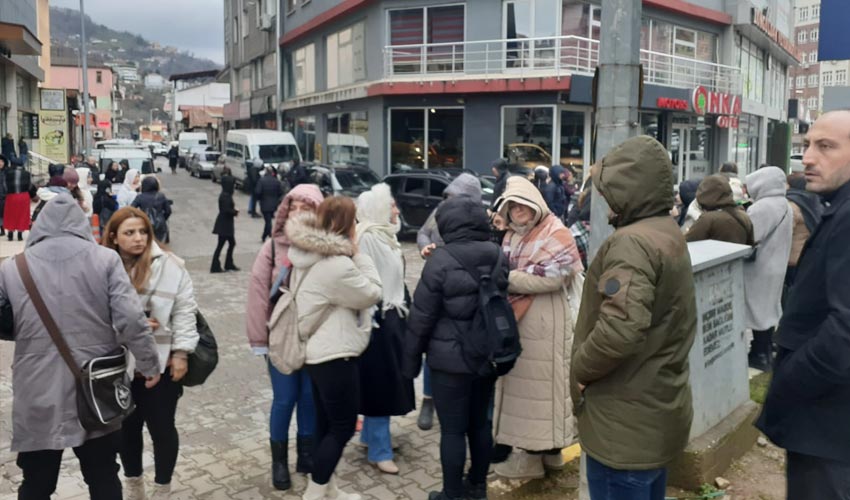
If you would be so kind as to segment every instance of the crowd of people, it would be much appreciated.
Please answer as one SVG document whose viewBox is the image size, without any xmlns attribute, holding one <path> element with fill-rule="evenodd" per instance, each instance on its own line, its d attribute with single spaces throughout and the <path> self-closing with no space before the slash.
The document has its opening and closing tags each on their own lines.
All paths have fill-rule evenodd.
<svg viewBox="0 0 850 500">
<path fill-rule="evenodd" d="M 470 174 L 458 175 L 417 236 L 424 268 L 412 296 L 405 285 L 399 213 L 388 184 L 377 184 L 356 199 L 325 195 L 312 183 L 297 183 L 281 198 L 275 171 L 264 172 L 277 188 L 257 177 L 251 190 L 266 220 L 261 248 L 251 267 L 245 325 L 251 350 L 266 364 L 273 395 L 269 420 L 272 485 L 282 491 L 293 487 L 288 457 L 290 422 L 296 413 L 296 473 L 309 475 L 303 500 L 360 499 L 360 494 L 339 489 L 334 473 L 363 415 L 359 440 L 371 464 L 384 475 L 405 473 L 395 460 L 389 420 L 415 410 L 413 380 L 425 371 L 426 388 L 418 425 L 431 428 L 434 410 L 440 424 L 441 489 L 429 493 L 429 500 L 486 499 L 488 469 L 507 479 L 533 479 L 564 466 L 561 449 L 579 441 L 587 456 L 587 479 L 592 500 L 664 499 L 668 466 L 687 445 L 693 416 L 688 359 L 697 329 L 697 305 L 688 241 L 719 240 L 754 247 L 744 266 L 746 328 L 752 331 L 749 365 L 775 373 L 757 427 L 787 451 L 788 498 L 848 498 L 850 487 L 848 358 L 848 257 L 843 245 L 850 213 L 850 110 L 823 114 L 807 133 L 804 177 L 767 165 L 739 180 L 735 164 L 722 165 L 719 174 L 683 183 L 675 194 L 671 158 L 661 143 L 646 135 L 624 141 L 593 166 L 583 191 L 572 191 L 568 172 L 556 166 L 532 182 L 501 160 L 493 165 L 497 192 L 489 211 L 482 202 L 481 184 Z M 36 285 L 62 286 L 63 294 L 45 294 L 48 311 L 86 310 L 62 326 L 78 362 L 125 345 L 133 355 L 131 394 L 136 408 L 121 422 L 93 433 L 80 427 L 74 384 L 41 322 L 42 311 L 30 301 L 15 258 L 0 264 L 0 305 L 11 305 L 11 321 L 2 328 L 15 339 L 13 450 L 24 473 L 19 498 L 47 498 L 54 491 L 63 448 L 74 448 L 93 499 L 121 498 L 116 453 L 123 466 L 126 498 L 146 499 L 141 432 L 146 425 L 154 442 L 154 499 L 168 498 L 180 444 L 175 416 L 189 357 L 199 343 L 193 285 L 183 262 L 163 245 L 168 236 L 157 231 L 157 212 L 171 212 L 155 178 L 127 172 L 114 202 L 103 189 L 86 198 L 88 170 L 56 168 L 39 198 L 45 200 L 24 252 Z M 233 261 L 235 209 L 233 176 L 224 170 L 214 231 L 219 239 L 210 271 L 239 271 Z M 588 262 L 590 184 L 607 203 L 613 232 Z M 0 159 L 5 179 L 7 229 L 18 231 L 14 194 L 29 195 L 23 170 Z M 282 314 L 280 304 L 292 311 L 284 333 L 286 353 L 270 336 L 271 318 Z M 93 239 L 86 211 L 111 211 L 100 247 Z M 505 303 L 511 319 L 503 324 L 482 318 L 483 308 Z M 522 345 L 508 357 L 501 350 L 513 337 Z M 53 273 L 70 259 L 74 272 Z M 223 269 L 219 259 L 225 244 L 229 245 Z"/>
</svg>

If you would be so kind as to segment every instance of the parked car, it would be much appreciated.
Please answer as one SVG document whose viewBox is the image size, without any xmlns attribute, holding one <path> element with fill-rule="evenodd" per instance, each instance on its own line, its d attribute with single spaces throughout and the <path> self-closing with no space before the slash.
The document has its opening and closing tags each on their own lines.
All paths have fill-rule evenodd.
<svg viewBox="0 0 850 500">
<path fill-rule="evenodd" d="M 423 225 L 430 214 L 443 199 L 443 192 L 460 173 L 468 173 L 477 176 L 482 186 L 482 204 L 489 207 L 493 196 L 494 185 L 492 181 L 480 176 L 473 172 L 460 169 L 445 169 L 412 170 L 391 174 L 384 178 L 383 182 L 389 185 L 401 214 L 402 233 L 417 231 Z"/>
<path fill-rule="evenodd" d="M 163 157 L 167 156 L 169 148 L 163 144 L 158 142 L 156 142 L 151 144 L 151 151 L 154 157 L 160 156 Z"/>
<path fill-rule="evenodd" d="M 209 147 L 198 146 L 190 149 L 191 156 L 188 169 L 191 176 L 201 178 L 212 178 L 213 172 L 216 162 L 222 153 L 213 150 Z"/>
<path fill-rule="evenodd" d="M 181 132 L 178 137 L 179 150 L 179 166 L 183 168 L 188 168 L 188 164 L 191 156 L 190 152 L 190 148 L 198 146 L 208 146 L 208 138 L 206 133 L 202 132 Z"/>
<path fill-rule="evenodd" d="M 328 165 L 314 164 L 306 166 L 310 176 L 311 182 L 317 185 L 325 196 L 331 196 L 342 195 L 354 198 L 368 190 L 374 185 L 380 182 L 379 177 L 368 167 L 357 165 Z"/>
<path fill-rule="evenodd" d="M 535 144 L 517 143 L 505 145 L 503 153 L 503 157 L 507 158 L 513 164 L 531 169 L 541 166 L 549 168 L 552 164 L 552 159 L 550 154 L 541 147 Z"/>
<path fill-rule="evenodd" d="M 802 162 L 803 156 L 802 154 L 791 154 L 789 161 L 789 169 L 790 173 L 804 172 L 805 168 Z"/>
</svg>

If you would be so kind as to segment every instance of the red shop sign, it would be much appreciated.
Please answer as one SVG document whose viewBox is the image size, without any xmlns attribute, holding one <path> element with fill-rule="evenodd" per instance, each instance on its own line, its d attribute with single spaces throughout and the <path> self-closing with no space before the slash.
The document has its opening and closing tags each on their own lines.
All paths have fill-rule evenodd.
<svg viewBox="0 0 850 500">
<path fill-rule="evenodd" d="M 703 86 L 699 86 L 694 90 L 692 100 L 693 107 L 695 112 L 700 115 L 711 114 L 740 116 L 742 104 L 740 96 L 723 93 L 719 92 L 709 91 Z"/>
<path fill-rule="evenodd" d="M 737 129 L 739 124 L 739 118 L 736 116 L 727 116 L 718 116 L 716 120 L 716 126 L 719 128 L 726 128 Z"/>
<path fill-rule="evenodd" d="M 663 109 L 679 110 L 684 111 L 688 111 L 690 108 L 688 101 L 683 99 L 668 98 L 664 97 L 659 97 L 656 102 L 657 107 Z"/>
</svg>

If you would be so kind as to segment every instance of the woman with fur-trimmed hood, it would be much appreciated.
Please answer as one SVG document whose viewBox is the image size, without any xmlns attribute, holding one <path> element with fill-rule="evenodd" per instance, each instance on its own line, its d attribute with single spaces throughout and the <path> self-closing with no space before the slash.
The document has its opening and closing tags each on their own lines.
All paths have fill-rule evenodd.
<svg viewBox="0 0 850 500">
<path fill-rule="evenodd" d="M 356 240 L 356 206 L 350 198 L 335 196 L 326 199 L 319 207 L 316 216 L 297 217 L 288 221 L 285 231 L 290 241 L 289 258 L 293 266 L 290 288 L 298 307 L 298 326 L 300 335 L 307 338 L 305 368 L 312 382 L 316 409 L 316 443 L 310 480 L 303 496 L 304 500 L 335 498 L 342 500 L 358 500 L 360 496 L 339 491 L 334 484 L 333 475 L 346 444 L 354 434 L 360 405 L 360 386 L 359 357 L 369 345 L 373 307 L 382 300 L 382 290 L 380 276 L 371 258 L 359 249 Z"/>
<path fill-rule="evenodd" d="M 400 230 L 399 210 L 387 184 L 379 183 L 359 196 L 357 202 L 357 242 L 362 252 L 381 264 L 378 270 L 382 284 L 382 299 L 373 317 L 371 337 L 368 347 L 361 357 L 360 369 L 361 385 L 360 412 L 364 417 L 360 441 L 368 446 L 368 461 L 377 467 L 382 473 L 398 474 L 399 470 L 393 459 L 390 431 L 390 416 L 406 415 L 415 408 L 415 395 L 412 380 L 403 377 L 401 368 L 402 348 L 409 310 L 409 297 L 404 283 L 405 264 L 401 246 L 396 236 Z"/>
<path fill-rule="evenodd" d="M 498 464 L 494 470 L 502 477 L 513 479 L 542 478 L 545 474 L 545 466 L 554 469 L 563 468 L 560 450 L 575 441 L 575 421 L 568 383 L 569 378 L 574 319 L 578 311 L 571 311 L 567 289 L 575 275 L 584 271 L 573 235 L 550 210 L 539 191 L 527 180 L 521 177 L 511 177 L 499 202 L 500 214 L 509 226 L 501 247 L 509 261 L 510 268 L 508 292 L 518 324 L 523 350 L 513 369 L 498 381 L 495 398 L 494 430 L 497 443 L 517 447 L 525 452 L 516 450 L 505 463 Z"/>
</svg>

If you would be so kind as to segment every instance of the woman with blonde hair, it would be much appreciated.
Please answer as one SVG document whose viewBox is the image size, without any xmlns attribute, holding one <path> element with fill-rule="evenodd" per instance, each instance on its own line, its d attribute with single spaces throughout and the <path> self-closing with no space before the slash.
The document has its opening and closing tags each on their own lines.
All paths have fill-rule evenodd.
<svg viewBox="0 0 850 500">
<path fill-rule="evenodd" d="M 289 257 L 293 266 L 291 285 L 298 308 L 300 333 L 307 338 L 305 369 L 311 378 L 316 409 L 316 441 L 311 478 L 302 500 L 321 500 L 327 498 L 343 500 L 360 500 L 360 495 L 341 492 L 336 488 L 333 475 L 346 444 L 354 434 L 360 402 L 359 358 L 370 341 L 372 307 L 382 299 L 382 291 L 380 277 L 371 258 L 359 250 L 356 241 L 356 206 L 350 198 L 334 196 L 323 200 L 315 216 L 309 214 L 289 219 L 285 229 L 290 242 Z"/>
<path fill-rule="evenodd" d="M 137 375 L 132 384 L 132 393 L 137 408 L 123 423 L 122 431 L 123 443 L 120 454 L 126 479 L 125 487 L 127 500 L 145 499 L 142 458 L 143 446 L 142 428 L 147 425 L 154 447 L 155 483 L 152 500 L 162 500 L 170 497 L 171 482 L 179 450 L 179 438 L 175 422 L 176 407 L 183 390 L 179 382 L 188 371 L 187 358 L 196 348 L 199 337 L 196 327 L 197 304 L 194 295 L 192 282 L 182 260 L 161 248 L 154 239 L 153 226 L 143 211 L 132 207 L 124 207 L 113 214 L 105 230 L 103 245 L 118 252 L 133 285 L 139 295 L 156 342 L 163 374 L 160 382 L 150 390 L 144 387 L 145 379 Z"/>
</svg>

